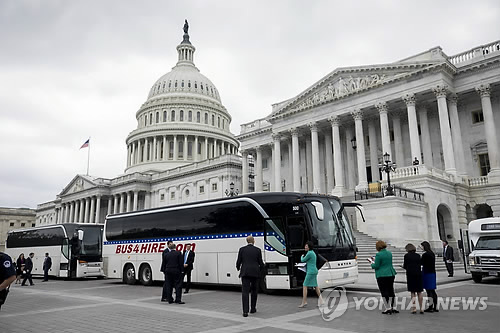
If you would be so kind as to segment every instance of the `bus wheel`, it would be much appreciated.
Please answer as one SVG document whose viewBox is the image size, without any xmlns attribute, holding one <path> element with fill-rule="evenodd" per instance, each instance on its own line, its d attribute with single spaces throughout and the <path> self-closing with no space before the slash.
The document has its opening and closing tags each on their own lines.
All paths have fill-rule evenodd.
<svg viewBox="0 0 500 333">
<path fill-rule="evenodd" d="M 472 278 L 475 283 L 481 283 L 482 279 L 482 274 L 476 274 L 472 273 Z"/>
<path fill-rule="evenodd" d="M 123 278 L 123 282 L 130 285 L 134 285 L 136 282 L 135 274 L 135 270 L 132 264 L 127 264 L 124 269 Z"/>
<path fill-rule="evenodd" d="M 151 267 L 147 264 L 145 264 L 141 266 L 139 276 L 140 281 L 142 285 L 147 286 L 151 286 L 153 283 Z"/>
</svg>

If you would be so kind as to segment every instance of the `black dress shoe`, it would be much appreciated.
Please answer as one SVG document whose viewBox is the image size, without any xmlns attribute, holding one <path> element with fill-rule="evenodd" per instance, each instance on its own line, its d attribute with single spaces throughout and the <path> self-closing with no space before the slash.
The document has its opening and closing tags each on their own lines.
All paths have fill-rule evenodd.
<svg viewBox="0 0 500 333">
<path fill-rule="evenodd" d="M 252 314 L 257 312 L 256 309 L 251 309 L 253 310 L 250 310 L 251 315 Z"/>
<path fill-rule="evenodd" d="M 436 313 L 440 311 L 437 309 L 433 309 L 433 313 L 434 312 Z"/>
<path fill-rule="evenodd" d="M 189 290 L 187 290 L 184 292 L 185 294 L 189 293 Z"/>
<path fill-rule="evenodd" d="M 165 299 L 161 299 L 161 302 L 167 302 L 169 300 Z"/>
<path fill-rule="evenodd" d="M 391 312 L 395 314 L 398 314 L 400 312 L 398 310 L 394 309 L 392 309 Z"/>
<path fill-rule="evenodd" d="M 430 313 L 434 312 L 434 309 L 430 307 L 426 309 L 425 308 L 424 312 L 429 312 Z"/>
<path fill-rule="evenodd" d="M 382 314 L 386 314 L 391 315 L 392 313 L 393 312 L 389 309 L 384 311 L 383 310 Z"/>
<path fill-rule="evenodd" d="M 175 302 L 171 301 L 168 301 L 169 304 L 173 304 Z"/>
<path fill-rule="evenodd" d="M 243 313 L 243 317 L 248 317 L 248 313 Z"/>
<path fill-rule="evenodd" d="M 180 302 L 174 302 L 177 304 L 181 304 L 181 305 L 186 303 L 182 301 L 178 301 Z"/>
</svg>

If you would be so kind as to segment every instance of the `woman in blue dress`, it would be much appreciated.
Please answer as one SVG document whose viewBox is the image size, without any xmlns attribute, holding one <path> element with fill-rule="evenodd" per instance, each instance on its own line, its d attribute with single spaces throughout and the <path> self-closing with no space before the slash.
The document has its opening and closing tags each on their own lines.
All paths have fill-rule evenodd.
<svg viewBox="0 0 500 333">
<path fill-rule="evenodd" d="M 433 301 L 429 306 L 424 312 L 439 312 L 437 305 L 438 297 L 436 291 L 436 279 L 435 260 L 435 256 L 428 241 L 421 242 L 421 246 L 425 252 L 421 256 L 422 271 L 423 287 L 426 290 L 428 298 L 429 298 Z"/>
<path fill-rule="evenodd" d="M 301 256 L 301 262 L 306 263 L 306 276 L 303 283 L 303 297 L 302 302 L 299 308 L 303 308 L 307 306 L 307 299 L 308 287 L 314 288 L 319 298 L 319 305 L 323 304 L 320 288 L 318 287 L 317 278 L 318 270 L 316 266 L 317 257 L 313 249 L 313 243 L 309 240 L 305 245 L 304 250 L 305 248 L 306 253 Z"/>
</svg>

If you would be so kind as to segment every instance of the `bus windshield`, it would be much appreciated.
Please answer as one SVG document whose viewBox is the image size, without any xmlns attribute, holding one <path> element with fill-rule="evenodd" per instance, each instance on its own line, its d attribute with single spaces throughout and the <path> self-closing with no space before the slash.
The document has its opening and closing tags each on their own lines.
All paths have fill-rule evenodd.
<svg viewBox="0 0 500 333">
<path fill-rule="evenodd" d="M 84 231 L 84 236 L 82 242 L 81 241 L 80 254 L 83 256 L 100 256 L 101 254 L 102 233 L 102 229 L 98 228 L 88 228 L 82 227 L 84 228 L 80 228 Z"/>
<path fill-rule="evenodd" d="M 475 250 L 500 250 L 500 236 L 482 236 L 484 237 L 480 237 L 475 248 Z"/>
</svg>

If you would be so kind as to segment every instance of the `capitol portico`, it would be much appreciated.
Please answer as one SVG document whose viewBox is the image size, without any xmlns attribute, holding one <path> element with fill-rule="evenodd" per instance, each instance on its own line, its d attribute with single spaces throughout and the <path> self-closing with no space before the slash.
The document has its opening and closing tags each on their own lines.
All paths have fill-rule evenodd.
<svg viewBox="0 0 500 333">
<path fill-rule="evenodd" d="M 456 240 L 460 238 L 459 231 L 473 218 L 500 214 L 500 171 L 498 131 L 500 124 L 500 42 L 496 42 L 449 57 L 438 47 L 390 64 L 342 68 L 335 70 L 295 97 L 274 105 L 269 116 L 241 126 L 240 140 L 243 159 L 243 191 L 248 192 L 255 178 L 255 190 L 288 191 L 331 193 L 349 199 L 362 200 L 367 223 L 357 222 L 358 229 L 401 246 L 406 241 L 431 240 L 436 244 L 442 239 Z M 386 175 L 379 172 L 383 153 L 388 153 L 397 166 L 390 179 L 404 192 L 394 197 L 385 197 L 379 183 L 386 184 Z M 248 155 L 255 159 L 255 176 L 248 174 Z"/>
</svg>

